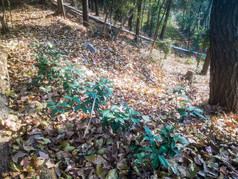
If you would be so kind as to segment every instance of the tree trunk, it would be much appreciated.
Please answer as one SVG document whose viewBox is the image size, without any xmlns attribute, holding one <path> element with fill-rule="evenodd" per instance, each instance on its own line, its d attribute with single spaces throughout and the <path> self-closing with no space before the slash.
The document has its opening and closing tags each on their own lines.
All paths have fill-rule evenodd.
<svg viewBox="0 0 238 179">
<path fill-rule="evenodd" d="M 140 21 L 141 15 L 142 1 L 137 2 L 139 3 L 138 6 L 137 19 L 136 28 L 136 32 L 135 41 L 138 42 L 140 29 Z"/>
<path fill-rule="evenodd" d="M 103 28 L 103 33 L 105 34 L 106 23 L 109 15 L 108 7 L 105 7 L 106 14 L 105 17 Z"/>
<path fill-rule="evenodd" d="M 209 48 L 207 53 L 205 61 L 201 72 L 201 75 L 205 75 L 203 76 L 207 75 L 208 69 L 210 64 L 211 58 L 211 52 L 210 48 Z"/>
<path fill-rule="evenodd" d="M 89 22 L 88 9 L 88 0 L 83 0 L 83 24 L 86 28 L 87 27 L 89 26 Z"/>
<path fill-rule="evenodd" d="M 2 33 L 5 34 L 9 32 L 9 28 L 7 24 L 2 16 L 0 16 L 0 19 L 2 27 Z"/>
<path fill-rule="evenodd" d="M 133 14 L 132 14 L 128 21 L 129 32 L 130 31 L 132 31 L 133 23 Z M 133 9 L 129 11 L 131 12 L 129 13 L 131 13 Z"/>
<path fill-rule="evenodd" d="M 94 12 L 94 8 L 95 10 L 94 5 L 94 0 L 89 0 L 90 2 L 90 8 L 92 12 Z"/>
<path fill-rule="evenodd" d="M 153 22 L 154 18 L 153 13 L 152 13 L 150 21 L 149 32 L 149 37 L 152 37 L 153 33 L 153 29 L 154 23 Z"/>
<path fill-rule="evenodd" d="M 210 93 L 209 104 L 214 105 L 218 104 L 223 107 L 224 107 L 227 112 L 238 112 L 238 40 L 237 36 L 238 18 L 238 0 L 213 0 L 213 5 L 211 14 L 210 27 L 210 45 L 211 53 L 210 86 Z"/>
<path fill-rule="evenodd" d="M 57 0 L 57 14 L 63 16 L 65 19 L 65 13 L 63 4 L 63 0 Z"/>
<path fill-rule="evenodd" d="M 88 0 L 88 8 L 91 9 L 91 3 L 92 5 L 91 1 L 92 0 Z M 85 0 L 83 0 L 83 1 L 84 1 Z"/>
<path fill-rule="evenodd" d="M 4 2 L 5 4 L 4 0 L 2 0 L 2 7 L 3 13 L 1 17 L 0 15 L 0 19 L 2 27 L 2 33 L 4 34 L 9 32 L 9 28 L 6 21 L 5 20 L 5 7 Z"/>
<path fill-rule="evenodd" d="M 154 35 L 153 41 L 151 46 L 150 53 L 152 53 L 155 43 L 155 42 L 157 39 L 159 28 L 163 19 L 163 15 L 160 19 L 160 15 L 161 13 L 162 7 L 164 4 L 165 0 L 163 0 L 163 2 L 160 7 L 159 10 L 157 24 L 156 29 Z"/>
<path fill-rule="evenodd" d="M 153 34 L 154 22 L 154 18 L 157 8 L 158 6 L 159 8 L 160 0 L 158 0 L 156 7 L 152 7 L 151 16 L 150 22 L 149 25 L 150 23 L 149 31 L 149 35 L 151 38 Z"/>
<path fill-rule="evenodd" d="M 166 14 L 164 24 L 162 28 L 161 34 L 160 35 L 160 39 L 162 39 L 163 41 L 165 33 L 167 25 L 167 23 L 170 13 L 171 6 L 172 4 L 172 0 L 168 0 L 168 5 Z"/>
<path fill-rule="evenodd" d="M 145 11 L 146 1 L 144 1 L 143 6 L 142 12 L 141 15 L 141 21 L 140 24 L 141 22 L 140 26 L 142 27 L 140 27 L 143 31 L 142 26 L 143 28 L 143 19 Z"/>
<path fill-rule="evenodd" d="M 98 0 L 95 0 L 95 10 L 96 16 L 99 16 L 99 9 L 98 4 Z"/>
<path fill-rule="evenodd" d="M 205 51 L 205 46 L 203 46 L 201 51 L 200 56 L 197 60 L 197 66 L 196 67 L 198 68 L 203 55 L 204 49 Z"/>
<path fill-rule="evenodd" d="M 110 5 L 110 21 L 109 30 L 111 34 L 113 20 L 113 13 L 116 11 L 113 11 L 113 3 L 114 5 L 113 0 Z"/>
</svg>

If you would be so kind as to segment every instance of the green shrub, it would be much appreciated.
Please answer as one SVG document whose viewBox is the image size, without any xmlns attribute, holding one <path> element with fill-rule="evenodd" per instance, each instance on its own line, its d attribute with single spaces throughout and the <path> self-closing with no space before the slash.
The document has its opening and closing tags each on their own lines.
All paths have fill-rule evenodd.
<svg viewBox="0 0 238 179">
<path fill-rule="evenodd" d="M 35 65 L 38 69 L 37 77 L 34 82 L 36 85 L 43 84 L 40 88 L 41 92 L 49 93 L 53 86 L 57 86 L 57 89 L 60 94 L 60 98 L 54 99 L 47 101 L 47 106 L 53 110 L 52 114 L 58 113 L 56 112 L 64 113 L 68 111 L 73 111 L 75 112 L 81 109 L 85 113 L 89 112 L 90 114 L 92 111 L 92 105 L 95 100 L 95 104 L 94 109 L 96 112 L 102 104 L 105 104 L 106 98 L 110 95 L 112 95 L 112 91 L 111 82 L 106 79 L 100 78 L 100 81 L 95 80 L 94 83 L 86 82 L 84 78 L 84 72 L 79 69 L 76 64 L 72 65 L 69 61 L 64 61 L 62 60 L 65 56 L 55 49 L 53 45 L 47 45 L 47 48 L 38 52 L 38 56 L 36 59 L 37 63 Z M 48 85 L 47 87 L 44 87 L 44 83 Z M 35 46 L 37 45 L 33 44 Z"/>
<path fill-rule="evenodd" d="M 186 59 L 185 63 L 191 65 L 193 65 L 197 62 L 192 58 L 194 57 L 189 57 L 191 58 L 186 58 Z"/>
<path fill-rule="evenodd" d="M 60 73 L 59 66 L 61 65 L 59 64 L 63 57 L 66 57 L 63 55 L 55 49 L 51 45 L 47 45 L 47 47 L 43 50 L 38 52 L 38 56 L 36 58 L 36 62 L 34 65 L 38 70 L 37 77 L 34 79 L 33 84 L 36 85 L 43 82 L 44 81 L 48 82 L 52 82 L 59 77 Z"/>
<path fill-rule="evenodd" d="M 165 55 L 164 59 L 165 58 L 166 59 L 169 53 L 170 54 L 171 53 L 172 45 L 173 45 L 173 41 L 171 39 L 167 39 L 163 41 L 158 40 L 160 41 L 156 41 L 156 47 L 157 47 L 163 51 Z"/>
<path fill-rule="evenodd" d="M 130 128 L 134 123 L 140 126 L 140 122 L 138 118 L 140 117 L 140 115 L 139 113 L 134 111 L 133 109 L 126 105 L 123 105 L 119 106 L 115 105 L 110 108 L 112 109 L 107 109 L 101 112 L 103 116 L 102 115 L 102 120 L 101 120 L 103 128 L 110 128 L 115 132 L 124 131 L 128 131 Z"/>
<path fill-rule="evenodd" d="M 89 86 L 84 86 L 84 89 L 87 91 L 83 94 L 87 95 L 87 97 L 82 104 L 82 106 L 84 113 L 86 113 L 86 109 L 91 114 L 92 104 L 95 98 L 96 101 L 95 102 L 94 110 L 97 112 L 101 105 L 106 104 L 106 100 L 112 93 L 114 89 L 111 85 L 112 82 L 107 80 L 108 79 L 100 78 L 100 81 L 95 81 L 94 84 L 89 82 L 87 82 L 87 85 Z"/>
<path fill-rule="evenodd" d="M 189 143 L 183 136 L 182 138 L 180 134 L 175 134 L 174 131 L 174 127 L 172 126 L 167 127 L 163 127 L 161 131 L 159 133 L 160 136 L 154 135 L 152 131 L 150 131 L 145 125 L 144 127 L 145 131 L 145 135 L 141 138 L 140 144 L 144 141 L 144 145 L 131 145 L 130 148 L 132 150 L 136 153 L 136 157 L 137 157 L 134 162 L 138 165 L 144 166 L 147 167 L 151 166 L 154 170 L 158 168 L 161 164 L 166 168 L 168 168 L 168 164 L 167 159 L 175 156 L 175 154 L 179 154 L 180 152 L 177 148 L 176 144 L 179 142 L 186 144 L 190 144 Z"/>
<path fill-rule="evenodd" d="M 68 84 L 66 79 L 63 82 L 66 95 L 58 102 L 50 101 L 47 102 L 49 108 L 53 109 L 52 115 L 53 114 L 57 112 L 64 113 L 67 111 L 72 111 L 76 112 L 81 109 L 82 109 L 85 114 L 88 112 L 91 113 L 92 111 L 92 106 L 95 99 L 95 103 L 94 110 L 97 111 L 103 103 L 104 104 L 105 104 L 106 98 L 112 95 L 113 88 L 111 86 L 111 82 L 106 79 L 100 78 L 100 81 L 95 81 L 95 84 L 94 84 L 90 82 L 83 83 L 82 81 L 81 85 L 76 79 L 72 81 L 72 79 L 70 79 Z M 81 100 L 82 96 L 85 99 Z"/>
<path fill-rule="evenodd" d="M 191 101 L 189 99 L 188 101 L 188 96 L 184 94 L 183 88 L 180 86 L 175 87 L 174 89 L 167 86 L 166 87 L 173 93 L 165 93 L 168 97 L 168 99 L 166 100 L 170 101 L 175 100 L 176 102 L 176 109 L 180 115 L 180 121 L 182 122 L 185 118 L 186 117 L 190 116 L 195 117 L 197 116 L 202 118 L 205 119 L 207 119 L 202 115 L 203 111 L 203 110 L 200 109 L 191 105 Z"/>
<path fill-rule="evenodd" d="M 65 61 L 66 67 L 59 67 L 60 73 L 59 78 L 58 76 L 57 86 L 59 86 L 63 87 L 64 93 L 72 97 L 74 95 L 80 93 L 83 87 L 83 85 L 85 81 L 83 78 L 85 76 L 83 71 L 80 71 L 76 64 L 72 65 L 71 65 L 69 61 Z"/>
</svg>

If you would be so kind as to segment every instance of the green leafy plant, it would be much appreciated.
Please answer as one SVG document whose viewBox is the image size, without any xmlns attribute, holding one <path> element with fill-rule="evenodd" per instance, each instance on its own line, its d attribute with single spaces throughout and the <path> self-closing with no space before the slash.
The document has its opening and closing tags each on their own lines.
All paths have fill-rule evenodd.
<svg viewBox="0 0 238 179">
<path fill-rule="evenodd" d="M 79 80 L 75 79 L 73 80 L 70 78 L 72 81 L 66 84 L 67 80 L 64 80 L 63 83 L 66 95 L 57 103 L 53 101 L 48 101 L 48 107 L 52 109 L 53 109 L 52 115 L 53 114 L 57 112 L 63 113 L 70 110 L 76 112 L 81 109 L 82 109 L 84 113 L 88 113 L 86 112 L 92 113 L 92 107 L 94 102 L 94 110 L 98 112 L 98 110 L 102 104 L 106 104 L 106 99 L 111 95 L 112 95 L 113 88 L 111 86 L 111 82 L 106 79 L 100 78 L 100 81 L 95 81 L 94 84 L 90 82 L 83 83 L 83 85 L 79 83 Z"/>
<path fill-rule="evenodd" d="M 66 61 L 66 67 L 61 67 L 59 68 L 60 72 L 60 75 L 58 79 L 57 84 L 58 86 L 62 86 L 63 88 L 64 93 L 72 97 L 73 96 L 81 92 L 85 81 L 83 78 L 84 76 L 84 72 L 79 69 L 76 64 L 73 64 L 73 65 L 68 61 Z"/>
<path fill-rule="evenodd" d="M 120 106 L 115 105 L 110 108 L 112 109 L 107 109 L 101 112 L 103 116 L 102 115 L 102 120 L 101 120 L 103 128 L 108 128 L 110 127 L 114 132 L 125 131 L 129 130 L 130 128 L 134 123 L 140 126 L 140 120 L 139 122 L 140 113 L 136 112 L 130 107 L 124 104 Z"/>
<path fill-rule="evenodd" d="M 186 58 L 185 63 L 190 65 L 194 65 L 196 62 L 192 56 L 190 58 Z"/>
<path fill-rule="evenodd" d="M 180 120 L 185 120 L 183 119 L 187 116 L 197 117 L 196 116 L 200 117 L 204 119 L 205 119 L 207 118 L 203 115 L 202 114 L 204 111 L 194 106 L 187 106 L 182 104 L 181 103 L 180 108 L 177 109 L 180 115 Z"/>
<path fill-rule="evenodd" d="M 43 81 L 52 82 L 59 77 L 60 73 L 59 67 L 60 65 L 59 63 L 62 58 L 66 56 L 63 55 L 55 49 L 54 49 L 52 45 L 47 45 L 47 47 L 43 50 L 38 52 L 38 56 L 36 58 L 36 62 L 34 65 L 38 70 L 37 77 L 33 80 L 33 84 L 36 85 L 43 82 Z"/>
<path fill-rule="evenodd" d="M 176 144 L 179 142 L 186 144 L 190 143 L 183 137 L 179 133 L 175 134 L 174 132 L 175 128 L 173 126 L 163 127 L 159 133 L 160 136 L 156 135 L 153 134 L 153 133 L 148 127 L 144 126 L 145 132 L 145 134 L 141 139 L 140 143 L 144 143 L 144 146 L 140 145 L 131 145 L 130 148 L 131 149 L 136 153 L 137 158 L 134 162 L 138 165 L 147 166 L 151 166 L 154 170 L 158 168 L 160 164 L 164 166 L 166 168 L 168 168 L 168 163 L 167 159 L 175 156 L 175 154 L 179 154 L 180 152 L 177 148 Z"/>
<path fill-rule="evenodd" d="M 112 82 L 107 80 L 108 79 L 100 78 L 100 81 L 95 81 L 94 84 L 90 82 L 87 82 L 88 85 L 83 88 L 87 90 L 86 91 L 84 94 L 88 96 L 87 97 L 84 101 L 82 105 L 83 109 L 84 112 L 88 111 L 91 114 L 92 104 L 95 99 L 95 103 L 94 110 L 97 112 L 101 105 L 106 104 L 106 100 L 111 94 L 112 96 L 112 92 L 114 89 L 111 85 Z"/>
<path fill-rule="evenodd" d="M 173 45 L 173 41 L 170 39 L 166 39 L 168 40 L 160 41 L 156 41 L 156 46 L 160 48 L 164 53 L 165 54 L 164 58 L 166 59 L 169 53 L 170 54 L 171 53 L 172 45 Z"/>
<path fill-rule="evenodd" d="M 180 86 L 175 87 L 174 89 L 170 87 L 166 86 L 172 93 L 165 93 L 168 97 L 168 101 L 176 100 L 176 109 L 180 115 L 180 121 L 182 122 L 185 118 L 189 116 L 196 117 L 196 116 L 200 117 L 204 119 L 207 119 L 202 115 L 203 111 L 203 110 L 200 109 L 191 105 L 191 101 L 189 99 L 188 101 L 188 96 L 184 94 L 184 88 L 183 88 Z"/>
</svg>

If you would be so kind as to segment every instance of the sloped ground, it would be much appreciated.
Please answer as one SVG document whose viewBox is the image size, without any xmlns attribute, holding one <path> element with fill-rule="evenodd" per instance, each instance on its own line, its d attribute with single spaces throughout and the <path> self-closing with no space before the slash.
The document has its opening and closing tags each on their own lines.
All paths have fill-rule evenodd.
<svg viewBox="0 0 238 179">
<path fill-rule="evenodd" d="M 182 179 L 197 175 L 197 178 L 229 178 L 238 178 L 237 138 L 238 134 L 237 125 L 238 119 L 236 115 L 223 113 L 221 109 L 214 109 L 208 105 L 204 105 L 205 115 L 209 120 L 189 118 L 182 123 L 178 121 L 179 116 L 175 111 L 175 103 L 163 100 L 167 90 L 165 86 L 175 87 L 179 85 L 184 87 L 193 104 L 199 106 L 205 104 L 208 98 L 208 77 L 203 77 L 196 75 L 194 82 L 190 87 L 180 78 L 188 70 L 194 69 L 193 65 L 186 64 L 186 59 L 177 58 L 173 55 L 163 60 L 163 54 L 155 50 L 152 61 L 146 49 L 138 49 L 123 41 L 116 43 L 99 36 L 86 32 L 82 26 L 68 20 L 53 16 L 53 12 L 49 10 L 43 10 L 36 6 L 28 6 L 12 11 L 13 19 L 11 33 L 3 37 L 1 44 L 7 48 L 10 55 L 8 64 L 12 91 L 8 92 L 11 110 L 13 115 L 7 119 L 2 120 L 1 123 L 5 128 L 4 134 L 12 136 L 11 147 L 11 169 L 15 172 L 9 173 L 9 177 L 16 178 L 29 178 L 38 175 L 42 165 L 55 169 L 57 175 L 63 178 L 71 177 L 94 178 L 112 178 L 118 176 L 122 178 L 151 178 L 174 177 L 177 173 Z M 129 149 L 129 145 L 137 140 L 137 133 L 133 130 L 129 133 L 118 135 L 111 134 L 108 130 L 103 130 L 97 117 L 93 118 L 88 136 L 83 136 L 89 117 L 82 112 L 62 114 L 58 116 L 52 116 L 49 111 L 45 108 L 48 98 L 46 94 L 41 92 L 36 88 L 28 88 L 28 85 L 35 76 L 36 72 L 34 56 L 39 48 L 30 44 L 41 44 L 41 48 L 49 42 L 56 45 L 56 49 L 68 56 L 64 59 L 77 64 L 86 72 L 88 79 L 93 80 L 102 77 L 114 81 L 113 85 L 116 90 L 107 105 L 119 104 L 123 102 L 131 106 L 143 115 L 150 116 L 153 120 L 146 123 L 152 129 L 160 130 L 162 126 L 176 125 L 176 132 L 182 133 L 190 143 L 183 150 L 180 155 L 176 155 L 175 162 L 171 161 L 173 167 L 168 170 L 163 167 L 153 172 L 151 167 L 147 168 L 136 166 L 134 162 L 135 157 Z M 90 42 L 98 50 L 94 55 L 84 48 L 84 42 Z"/>
<path fill-rule="evenodd" d="M 8 105 L 7 99 L 4 93 L 4 91 L 9 90 L 9 79 L 7 67 L 7 61 L 8 55 L 6 51 L 3 47 L 0 46 L 0 119 L 7 118 L 8 116 L 8 109 L 7 105 Z M 8 144 L 10 139 L 10 137 L 2 136 L 0 136 L 0 159 L 1 157 L 0 164 L 0 174 L 9 172 L 8 171 L 9 161 L 9 148 Z M 1 125 L 0 127 L 0 131 L 2 129 Z"/>
</svg>

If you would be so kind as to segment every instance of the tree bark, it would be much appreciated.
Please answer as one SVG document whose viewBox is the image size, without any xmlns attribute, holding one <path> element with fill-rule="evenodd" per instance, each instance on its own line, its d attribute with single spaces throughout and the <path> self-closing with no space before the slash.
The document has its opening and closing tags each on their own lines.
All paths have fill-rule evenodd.
<svg viewBox="0 0 238 179">
<path fill-rule="evenodd" d="M 130 31 L 132 31 L 133 25 L 133 16 L 134 18 L 133 14 L 132 14 L 128 21 L 129 32 Z M 132 8 L 131 12 L 133 10 Z"/>
<path fill-rule="evenodd" d="M 208 69 L 210 64 L 211 58 L 211 52 L 210 48 L 209 48 L 207 53 L 205 61 L 201 72 L 201 75 L 205 75 L 203 76 L 207 75 Z"/>
<path fill-rule="evenodd" d="M 2 0 L 2 7 L 3 13 L 1 17 L 0 15 L 0 19 L 2 27 L 2 33 L 4 34 L 9 32 L 9 28 L 6 21 L 5 20 L 5 6 L 4 2 L 5 4 L 4 0 Z"/>
<path fill-rule="evenodd" d="M 167 25 L 167 22 L 170 14 L 170 10 L 172 5 L 172 0 L 168 0 L 168 5 L 166 14 L 164 24 L 162 28 L 161 34 L 160 35 L 160 39 L 163 40 L 164 38 L 165 33 Z"/>
<path fill-rule="evenodd" d="M 211 53 L 210 86 L 210 93 L 209 104 L 214 105 L 218 104 L 223 107 L 224 107 L 227 112 L 238 112 L 238 36 L 237 32 L 238 22 L 238 0 L 213 0 L 213 5 L 211 14 L 210 27 L 210 43 Z"/>
<path fill-rule="evenodd" d="M 91 11 L 95 12 L 93 11 L 95 10 L 94 5 L 94 0 L 88 0 L 90 1 L 89 5 L 90 3 L 90 7 Z"/>
<path fill-rule="evenodd" d="M 112 29 L 113 18 L 113 14 L 115 11 L 116 10 L 113 11 L 113 6 L 114 2 L 112 1 L 110 5 L 110 24 L 109 29 L 110 33 Z"/>
<path fill-rule="evenodd" d="M 201 52 L 200 51 L 200 56 L 197 60 L 197 66 L 196 67 L 198 68 L 203 55 L 204 49 L 205 51 L 205 46 L 203 46 Z"/>
<path fill-rule="evenodd" d="M 139 1 L 138 4 L 137 20 L 136 27 L 136 32 L 135 41 L 138 42 L 140 29 L 140 25 L 141 13 L 142 5 L 142 1 Z"/>
<path fill-rule="evenodd" d="M 83 25 L 86 27 L 90 26 L 89 25 L 88 8 L 88 0 L 83 0 Z"/>
<path fill-rule="evenodd" d="M 88 8 L 91 9 L 91 0 L 88 0 Z"/>
<path fill-rule="evenodd" d="M 163 2 L 160 7 L 159 10 L 157 24 L 156 29 L 154 35 L 153 41 L 151 46 L 150 53 L 152 53 L 155 43 L 155 42 L 157 39 L 159 28 L 163 19 L 163 16 L 160 18 L 161 11 L 164 4 L 165 0 L 163 0 Z"/>
<path fill-rule="evenodd" d="M 95 10 L 96 16 L 99 16 L 99 11 L 98 0 L 95 0 Z"/>
<path fill-rule="evenodd" d="M 153 35 L 153 29 L 154 23 L 153 22 L 154 18 L 153 13 L 152 13 L 150 21 L 149 32 L 149 37 L 152 37 Z"/>
<path fill-rule="evenodd" d="M 141 15 L 141 21 L 140 24 L 141 22 L 140 26 L 142 27 L 140 27 L 143 31 L 142 26 L 143 28 L 143 19 L 145 11 L 146 1 L 144 1 L 142 10 Z"/>
<path fill-rule="evenodd" d="M 57 0 L 57 14 L 63 16 L 65 19 L 65 13 L 63 4 L 63 0 Z"/>
<path fill-rule="evenodd" d="M 156 7 L 152 7 L 151 14 L 150 24 L 149 22 L 150 25 L 149 30 L 149 35 L 151 38 L 153 34 L 154 22 L 154 18 L 157 8 L 158 6 L 159 8 L 160 0 L 158 0 Z"/>
<path fill-rule="evenodd" d="M 108 7 L 105 7 L 105 14 L 106 12 L 105 17 L 103 28 L 103 33 L 105 34 L 106 31 L 105 30 L 107 21 L 109 14 L 109 12 Z"/>
</svg>

